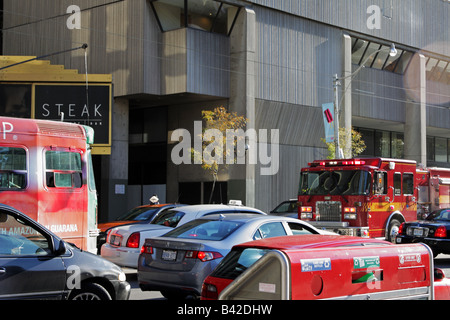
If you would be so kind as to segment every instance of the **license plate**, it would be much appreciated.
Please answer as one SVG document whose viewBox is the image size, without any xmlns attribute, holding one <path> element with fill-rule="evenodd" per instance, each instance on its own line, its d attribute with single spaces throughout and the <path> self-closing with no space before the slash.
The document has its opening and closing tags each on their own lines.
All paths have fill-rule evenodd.
<svg viewBox="0 0 450 320">
<path fill-rule="evenodd" d="M 421 237 L 423 236 L 423 229 L 421 228 L 416 228 L 415 230 L 414 228 L 413 234 L 414 236 Z"/>
<path fill-rule="evenodd" d="M 176 259 L 177 252 L 176 251 L 168 250 L 163 250 L 162 255 L 162 260 L 169 261 L 175 261 Z"/>
</svg>

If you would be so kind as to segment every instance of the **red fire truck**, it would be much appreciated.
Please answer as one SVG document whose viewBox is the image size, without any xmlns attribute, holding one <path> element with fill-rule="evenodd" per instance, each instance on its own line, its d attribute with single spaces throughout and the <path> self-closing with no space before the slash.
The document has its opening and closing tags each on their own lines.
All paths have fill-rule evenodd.
<svg viewBox="0 0 450 320">
<path fill-rule="evenodd" d="M 91 159 L 90 145 L 93 141 L 93 129 L 89 127 L 75 124 L 52 121 L 0 117 L 0 202 L 15 208 L 47 227 L 51 231 L 84 250 L 96 253 L 97 219 L 97 199 Z"/>
<path fill-rule="evenodd" d="M 418 168 L 415 161 L 408 160 L 381 158 L 362 158 L 360 159 L 316 160 L 301 170 L 300 183 L 298 197 L 299 218 L 308 221 L 317 227 L 328 229 L 341 234 L 368 237 L 381 237 L 393 242 L 398 228 L 402 222 L 416 220 L 434 209 L 449 207 L 450 169 L 440 168 Z"/>
</svg>

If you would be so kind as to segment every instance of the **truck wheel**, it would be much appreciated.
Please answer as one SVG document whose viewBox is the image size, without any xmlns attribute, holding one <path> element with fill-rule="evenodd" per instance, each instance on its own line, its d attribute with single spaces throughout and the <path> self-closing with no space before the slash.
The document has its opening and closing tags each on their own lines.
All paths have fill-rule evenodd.
<svg viewBox="0 0 450 320">
<path fill-rule="evenodd" d="M 387 238 L 386 240 L 392 243 L 395 243 L 395 240 L 396 236 L 398 233 L 400 225 L 401 224 L 399 220 L 395 219 L 392 219 L 389 225 L 388 231 Z"/>
<path fill-rule="evenodd" d="M 83 284 L 82 288 L 74 290 L 70 295 L 69 300 L 112 300 L 110 295 L 107 290 L 100 285 L 96 283 L 85 283 L 87 284 Z"/>
</svg>

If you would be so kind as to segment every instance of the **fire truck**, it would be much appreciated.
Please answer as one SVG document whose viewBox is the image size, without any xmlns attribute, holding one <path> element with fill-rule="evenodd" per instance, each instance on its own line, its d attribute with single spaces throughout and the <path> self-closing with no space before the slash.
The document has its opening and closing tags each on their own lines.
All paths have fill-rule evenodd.
<svg viewBox="0 0 450 320">
<path fill-rule="evenodd" d="M 384 238 L 389 241 L 395 241 L 395 236 L 401 223 L 419 219 L 433 210 L 449 207 L 450 181 L 450 169 L 418 167 L 415 161 L 398 159 L 380 158 L 361 158 L 361 159 L 315 160 L 306 167 L 301 169 L 298 197 L 298 214 L 300 219 L 308 222 L 319 228 L 326 229 L 342 234 L 364 237 Z"/>
<path fill-rule="evenodd" d="M 85 250 L 96 253 L 96 241 L 98 233 L 97 222 L 97 197 L 93 172 L 90 146 L 93 142 L 94 132 L 92 128 L 76 124 L 53 121 L 0 117 L 0 202 L 15 208 L 37 221 L 65 240 Z"/>
</svg>

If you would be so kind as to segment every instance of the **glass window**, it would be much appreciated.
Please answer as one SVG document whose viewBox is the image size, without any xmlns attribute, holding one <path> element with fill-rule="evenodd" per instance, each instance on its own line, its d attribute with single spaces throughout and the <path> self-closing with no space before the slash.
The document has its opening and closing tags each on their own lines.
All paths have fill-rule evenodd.
<svg viewBox="0 0 450 320">
<path fill-rule="evenodd" d="M 354 64 L 358 64 L 361 62 L 361 58 L 365 51 L 367 47 L 368 43 L 369 42 L 361 39 L 352 38 L 355 39 L 354 43 L 352 47 L 352 63 Z"/>
<path fill-rule="evenodd" d="M 387 194 L 388 187 L 387 186 L 387 173 L 385 172 L 377 172 L 375 173 L 374 188 L 373 193 L 376 194 Z"/>
<path fill-rule="evenodd" d="M 374 68 L 378 69 L 382 69 L 386 62 L 390 52 L 390 47 L 386 46 L 382 46 L 382 51 L 378 52 L 375 56 L 371 67 Z"/>
<path fill-rule="evenodd" d="M 138 207 L 132 209 L 124 214 L 115 219 L 117 220 L 115 221 L 140 221 L 147 220 L 153 217 L 159 209 L 159 208 Z"/>
<path fill-rule="evenodd" d="M 446 83 L 450 85 L 450 63 L 449 63 L 446 69 L 446 71 L 444 75 L 444 79 L 443 77 L 442 82 Z M 450 158 L 449 161 L 450 163 Z"/>
<path fill-rule="evenodd" d="M 0 190 L 25 189 L 27 185 L 26 150 L 21 148 L 0 147 Z"/>
<path fill-rule="evenodd" d="M 427 147 L 426 145 L 427 151 L 427 160 L 432 161 L 434 161 L 435 146 L 435 142 L 433 137 L 427 137 L 426 139 L 427 143 Z"/>
<path fill-rule="evenodd" d="M 375 56 L 375 52 L 380 49 L 381 45 L 376 43 L 371 42 L 368 46 L 366 51 L 365 51 L 364 55 L 361 60 L 362 61 L 358 64 L 363 64 L 366 66 L 371 66 L 372 62 L 373 61 Z"/>
<path fill-rule="evenodd" d="M 163 31 L 168 31 L 182 28 L 185 25 L 183 24 L 185 13 L 184 0 L 161 0 L 152 2 L 159 22 L 160 22 Z"/>
<path fill-rule="evenodd" d="M 316 234 L 318 233 L 316 232 L 304 225 L 299 223 L 288 222 L 288 225 L 294 235 Z"/>
<path fill-rule="evenodd" d="M 440 81 L 444 73 L 447 66 L 448 62 L 443 60 L 440 60 L 433 69 L 432 74 L 431 72 L 430 77 L 429 79 L 433 81 Z"/>
<path fill-rule="evenodd" d="M 167 226 L 175 228 L 181 219 L 185 214 L 185 213 L 180 211 L 174 210 L 169 210 L 157 216 L 151 223 L 151 224 L 155 224 Z"/>
<path fill-rule="evenodd" d="M 450 139 L 448 139 L 447 142 L 447 158 L 448 160 L 446 161 L 450 162 Z"/>
<path fill-rule="evenodd" d="M 279 236 L 283 236 L 287 235 L 287 234 L 281 222 L 270 222 L 272 223 L 267 223 L 261 226 L 259 229 L 262 238 L 269 238 Z"/>
<path fill-rule="evenodd" d="M 328 195 L 326 194 L 335 195 L 340 194 L 347 195 L 368 194 L 371 176 L 369 172 L 358 170 L 337 170 L 333 171 L 303 172 L 301 176 L 301 183 L 299 193 L 301 195 Z"/>
<path fill-rule="evenodd" d="M 433 58 L 429 58 L 426 65 L 426 72 L 427 78 L 429 81 L 432 77 L 433 71 L 434 73 L 435 68 L 439 61 L 437 59 Z"/>
<path fill-rule="evenodd" d="M 404 173 L 403 176 L 403 194 L 406 195 L 413 195 L 414 193 L 414 177 L 412 173 Z"/>
<path fill-rule="evenodd" d="M 438 162 L 447 162 L 447 153 L 448 155 L 447 146 L 448 144 L 447 139 L 443 138 L 440 138 L 436 137 L 435 140 L 435 161 Z"/>
<path fill-rule="evenodd" d="M 165 237 L 169 237 L 189 239 L 210 240 L 215 241 L 219 241 L 224 239 L 227 237 L 240 227 L 244 222 L 225 221 L 211 220 L 201 219 L 197 219 L 189 222 L 171 231 L 164 235 Z"/>
<path fill-rule="evenodd" d="M 450 210 L 448 209 L 442 209 L 434 211 L 427 216 L 425 220 L 431 221 L 442 220 L 446 221 L 450 221 Z"/>
<path fill-rule="evenodd" d="M 81 155 L 80 153 L 63 151 L 46 151 L 45 155 L 46 161 L 46 185 L 50 188 L 82 188 L 82 174 Z"/>
<path fill-rule="evenodd" d="M 374 146 L 375 140 L 375 136 L 374 138 L 375 131 L 371 129 L 367 129 L 359 128 L 356 130 L 362 135 L 362 139 L 364 142 L 366 146 L 365 150 L 360 154 L 363 155 L 374 155 L 375 153 L 375 144 Z"/>
<path fill-rule="evenodd" d="M 412 52 L 403 51 L 401 56 L 399 59 L 397 64 L 396 64 L 394 72 L 400 74 L 404 74 L 408 65 L 412 58 L 413 54 Z"/>
<path fill-rule="evenodd" d="M 388 157 L 390 157 L 390 132 L 386 131 L 376 131 L 375 134 L 375 141 L 374 146 L 375 156 Z"/>
<path fill-rule="evenodd" d="M 48 255 L 50 252 L 50 245 L 48 239 L 38 231 L 32 227 L 27 225 L 22 221 L 17 219 L 13 216 L 5 213 L 0 213 L 0 255 L 11 256 L 38 255 Z"/>
<path fill-rule="evenodd" d="M 401 173 L 395 173 L 394 176 L 394 195 L 401 195 L 402 190 L 401 187 Z"/>
<path fill-rule="evenodd" d="M 238 7 L 223 3 L 218 1 L 208 0 L 159 0 L 151 2 L 153 7 L 162 31 L 168 31 L 183 28 L 192 28 L 209 32 L 213 32 L 223 34 L 229 34 L 231 30 L 234 20 L 238 12 Z"/>
<path fill-rule="evenodd" d="M 268 249 L 247 248 L 245 249 L 239 248 L 231 251 L 220 263 L 213 272 L 212 276 L 221 278 L 232 279 L 236 278 L 243 272 L 257 261 L 269 251 Z"/>
<path fill-rule="evenodd" d="M 403 51 L 404 50 L 401 50 L 397 49 L 397 55 L 395 56 L 389 56 L 389 57 L 385 64 L 384 70 L 394 72 L 398 62 L 402 55 Z"/>
<path fill-rule="evenodd" d="M 391 144 L 391 157 L 396 158 L 400 158 L 400 159 L 404 157 L 404 135 L 401 133 L 392 132 L 391 137 L 392 135 Z"/>
<path fill-rule="evenodd" d="M 390 56 L 390 46 L 355 38 L 352 38 L 352 63 L 360 65 L 364 64 L 364 66 L 382 70 L 393 72 L 400 74 L 404 74 L 413 56 L 413 52 L 405 51 L 397 48 L 397 54 L 394 56 Z"/>
</svg>

